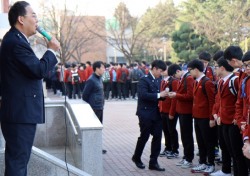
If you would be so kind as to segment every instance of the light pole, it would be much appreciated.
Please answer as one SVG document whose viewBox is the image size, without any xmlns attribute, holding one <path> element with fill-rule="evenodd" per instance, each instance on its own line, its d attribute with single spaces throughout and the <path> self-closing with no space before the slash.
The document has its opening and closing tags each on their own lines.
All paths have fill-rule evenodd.
<svg viewBox="0 0 250 176">
<path fill-rule="evenodd" d="M 167 33 L 166 35 L 165 33 L 161 39 L 163 43 L 163 60 L 166 61 L 167 61 L 167 56 L 166 58 L 167 52 L 166 54 L 167 50 L 166 52 L 167 37 Z"/>
</svg>

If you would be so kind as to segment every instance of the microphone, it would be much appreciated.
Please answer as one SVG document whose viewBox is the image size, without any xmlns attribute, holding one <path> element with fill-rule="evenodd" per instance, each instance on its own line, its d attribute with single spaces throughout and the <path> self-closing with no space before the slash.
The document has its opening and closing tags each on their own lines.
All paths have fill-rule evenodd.
<svg viewBox="0 0 250 176">
<path fill-rule="evenodd" d="M 36 30 L 49 41 L 53 38 L 42 28 L 43 27 L 38 26 Z"/>
</svg>

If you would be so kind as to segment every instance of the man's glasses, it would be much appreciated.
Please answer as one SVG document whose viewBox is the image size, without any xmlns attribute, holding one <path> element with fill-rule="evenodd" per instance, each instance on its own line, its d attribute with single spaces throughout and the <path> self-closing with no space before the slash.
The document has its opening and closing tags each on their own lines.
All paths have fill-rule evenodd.
<svg viewBox="0 0 250 176">
<path fill-rule="evenodd" d="M 250 69 L 250 63 L 248 64 L 243 64 L 243 68 L 246 69 Z"/>
</svg>

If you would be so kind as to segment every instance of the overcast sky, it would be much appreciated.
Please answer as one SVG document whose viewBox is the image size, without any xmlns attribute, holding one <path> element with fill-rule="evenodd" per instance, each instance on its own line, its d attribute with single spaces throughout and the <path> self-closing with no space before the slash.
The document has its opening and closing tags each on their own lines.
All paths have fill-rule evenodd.
<svg viewBox="0 0 250 176">
<path fill-rule="evenodd" d="M 147 8 L 152 7 L 153 7 L 160 2 L 165 2 L 165 0 L 69 0 L 69 4 L 73 10 L 74 8 L 75 10 L 75 3 L 79 4 L 80 10 L 82 15 L 99 16 L 106 16 L 107 18 L 111 18 L 113 14 L 115 9 L 118 5 L 120 2 L 124 2 L 127 6 L 132 16 L 140 16 L 145 12 Z M 39 9 L 38 1 L 36 0 L 28 0 L 28 1 L 34 9 L 36 11 L 40 10 Z M 178 4 L 180 2 L 184 0 L 174 0 L 174 3 Z M 64 1 L 62 0 L 58 0 L 59 4 L 62 5 Z M 50 0 L 45 0 L 47 5 L 48 4 L 52 1 Z"/>
</svg>

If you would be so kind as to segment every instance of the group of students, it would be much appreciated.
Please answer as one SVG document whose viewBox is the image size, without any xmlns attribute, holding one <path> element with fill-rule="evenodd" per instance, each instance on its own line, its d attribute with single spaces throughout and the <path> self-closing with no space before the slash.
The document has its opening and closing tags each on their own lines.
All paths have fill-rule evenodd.
<svg viewBox="0 0 250 176">
<path fill-rule="evenodd" d="M 247 176 L 250 168 L 250 145 L 249 141 L 250 131 L 249 123 L 250 101 L 250 50 L 244 54 L 239 46 L 229 46 L 226 50 L 217 52 L 213 57 L 213 67 L 208 66 L 212 56 L 206 52 L 199 53 L 199 59 L 194 59 L 187 64 L 187 70 L 183 70 L 182 67 L 176 64 L 167 63 L 167 69 L 163 74 L 163 78 L 161 82 L 161 91 L 167 91 L 168 95 L 164 101 L 159 101 L 159 107 L 162 118 L 163 130 L 165 138 L 165 149 L 160 155 L 169 158 L 177 158 L 179 154 L 178 135 L 176 128 L 176 124 L 179 117 L 181 139 L 183 146 L 183 157 L 176 165 L 182 168 L 190 168 L 192 173 L 203 173 L 215 176 L 231 176 L 231 163 L 233 164 L 233 176 Z M 219 144 L 221 151 L 222 169 L 215 172 L 215 147 Z M 199 163 L 193 166 L 194 152 L 193 124 L 194 119 L 194 128 L 199 151 Z"/>
<path fill-rule="evenodd" d="M 83 91 L 86 80 L 92 75 L 93 71 L 92 65 L 90 61 L 88 61 L 85 63 L 78 64 L 74 63 L 70 64 L 70 63 L 63 64 L 59 63 L 50 71 L 49 72 L 44 80 L 46 83 L 46 87 L 47 89 L 52 88 L 55 95 L 59 92 L 63 93 L 61 94 L 63 95 L 67 95 L 69 99 L 73 99 L 72 98 L 76 99 L 76 94 L 79 99 L 80 99 Z"/>
<path fill-rule="evenodd" d="M 146 62 L 142 62 L 140 65 L 136 62 L 132 64 L 128 67 L 125 63 L 115 63 L 111 62 L 110 64 L 105 64 L 105 71 L 103 75 L 102 74 L 102 79 L 104 87 L 105 99 L 107 100 L 111 98 L 114 99 L 125 99 L 131 97 L 136 100 L 137 89 L 137 85 L 139 78 L 148 73 L 148 68 Z M 55 95 L 58 91 L 62 92 L 62 95 L 67 95 L 69 99 L 74 98 L 74 99 L 78 98 L 80 99 L 86 82 L 90 76 L 93 72 L 92 63 L 88 61 L 85 63 L 77 64 L 73 63 L 73 64 L 66 63 L 65 65 L 59 64 L 51 71 L 49 73 L 46 80 L 46 84 L 47 88 L 52 88 Z M 111 92 L 111 97 L 109 96 Z"/>
</svg>

